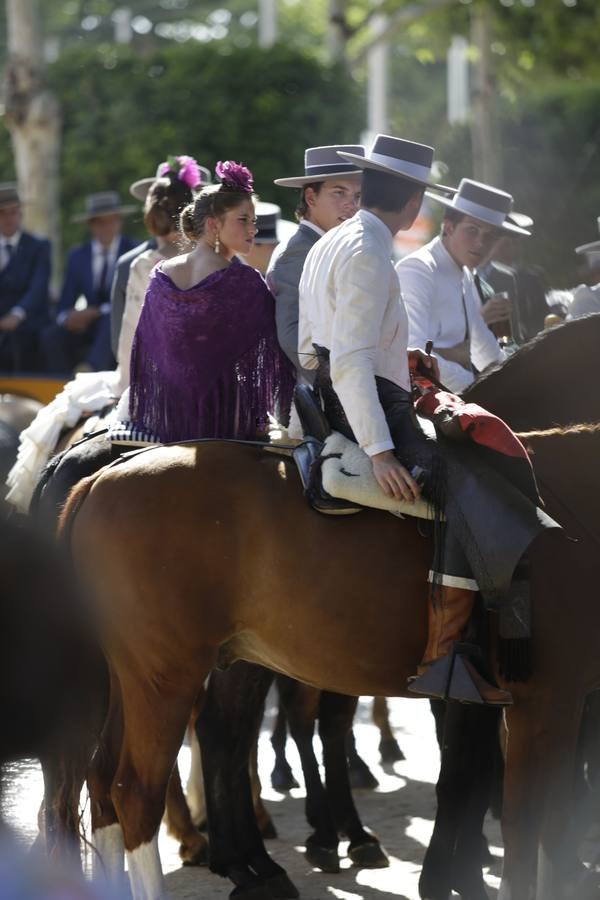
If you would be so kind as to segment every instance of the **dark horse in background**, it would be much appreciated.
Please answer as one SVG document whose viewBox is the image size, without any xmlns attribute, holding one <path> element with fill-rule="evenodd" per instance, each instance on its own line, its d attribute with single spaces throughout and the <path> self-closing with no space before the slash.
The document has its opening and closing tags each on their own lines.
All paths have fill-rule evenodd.
<svg viewBox="0 0 600 900">
<path fill-rule="evenodd" d="M 103 768 L 97 775 L 93 798 L 105 811 L 104 825 L 121 823 L 135 898 L 159 893 L 161 880 L 156 841 L 166 783 L 192 704 L 197 701 L 209 670 L 239 659 L 260 663 L 314 685 L 350 695 L 400 693 L 419 660 L 425 638 L 425 613 L 421 599 L 430 550 L 411 524 L 369 511 L 345 521 L 323 521 L 304 505 L 292 467 L 254 447 L 213 442 L 151 450 L 82 483 L 72 497 L 64 517 L 75 561 L 93 588 L 113 685 L 111 710 L 102 742 Z M 591 453 L 580 430 L 537 437 L 549 448 L 549 508 L 556 516 L 570 511 L 577 544 L 564 534 L 546 535 L 531 548 L 534 674 L 529 682 L 512 686 L 516 705 L 507 711 L 508 743 L 503 822 L 506 854 L 501 897 L 505 900 L 529 900 L 535 888 L 538 843 L 544 861 L 537 887 L 544 900 L 564 897 L 560 855 L 561 837 L 570 812 L 575 752 L 585 696 L 600 687 L 600 613 L 585 603 L 585 594 L 597 580 L 595 555 L 589 551 L 596 509 L 589 504 L 600 495 L 600 475 L 588 463 Z M 597 384 L 600 319 L 594 316 L 553 332 L 523 350 L 480 384 L 477 401 L 496 412 L 492 394 L 515 399 L 515 419 L 531 429 L 545 414 L 551 421 L 600 420 L 598 398 L 572 391 L 563 374 L 576 359 L 580 381 Z M 254 896 L 293 896 L 280 868 L 266 855 L 258 837 L 248 796 L 246 719 L 228 716 L 211 701 L 210 688 L 198 726 L 208 742 L 204 762 L 207 786 L 213 784 L 217 755 L 221 773 L 214 799 L 238 810 L 232 823 L 211 815 L 211 866 Z M 470 899 L 485 896 L 479 870 L 479 887 L 474 873 L 460 892 Z M 565 465 L 565 455 L 574 465 L 569 483 L 551 475 Z M 434 898 L 448 896 L 454 875 L 447 870 L 445 894 L 439 884 Z M 591 450 L 596 455 L 600 445 L 598 431 L 590 429 Z"/>
</svg>

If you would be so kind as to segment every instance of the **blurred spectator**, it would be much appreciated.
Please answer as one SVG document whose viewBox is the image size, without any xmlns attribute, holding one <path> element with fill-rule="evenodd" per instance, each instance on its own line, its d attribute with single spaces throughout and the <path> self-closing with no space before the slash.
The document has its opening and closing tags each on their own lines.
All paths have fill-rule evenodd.
<svg viewBox="0 0 600 900">
<path fill-rule="evenodd" d="M 572 290 L 572 299 L 568 312 L 568 318 L 577 318 L 587 314 L 600 312 L 600 239 L 576 248 L 575 252 L 583 257 L 584 263 L 579 271 L 584 281 Z M 599 232 L 600 230 L 600 216 L 597 221 Z"/>
<path fill-rule="evenodd" d="M 48 368 L 52 373 L 68 375 L 73 371 L 101 371 L 114 369 L 115 362 L 110 343 L 110 288 L 118 257 L 134 247 L 135 241 L 121 235 L 122 216 L 135 210 L 135 206 L 123 206 L 116 191 L 88 195 L 85 212 L 74 217 L 74 221 L 86 221 L 91 235 L 90 240 L 72 249 L 68 257 L 65 278 L 58 306 L 56 322 L 45 329 L 42 340 Z"/>
<path fill-rule="evenodd" d="M 48 286 L 50 274 L 50 244 L 47 239 L 38 237 L 22 230 L 22 206 L 15 183 L 0 184 L 0 370 L 15 372 L 24 370 L 31 371 L 39 370 L 41 364 L 39 343 L 40 331 L 48 322 Z"/>
<path fill-rule="evenodd" d="M 296 224 L 281 219 L 281 209 L 277 204 L 259 201 L 256 205 L 257 232 L 254 239 L 254 243 L 250 252 L 242 258 L 244 262 L 256 269 L 265 276 L 274 252 L 280 243 L 286 243 L 289 238 L 298 229 Z"/>
</svg>

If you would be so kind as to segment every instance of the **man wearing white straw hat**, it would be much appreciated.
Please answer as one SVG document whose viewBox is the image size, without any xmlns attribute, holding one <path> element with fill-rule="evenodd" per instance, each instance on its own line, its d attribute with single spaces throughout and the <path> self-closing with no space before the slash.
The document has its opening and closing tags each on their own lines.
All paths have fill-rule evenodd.
<svg viewBox="0 0 600 900">
<path fill-rule="evenodd" d="M 476 695 L 481 702 L 499 706 L 513 702 L 509 693 L 489 683 L 468 659 L 460 658 L 466 681 L 448 680 L 452 650 L 467 625 L 478 589 L 488 605 L 496 607 L 506 600 L 515 569 L 534 537 L 551 523 L 530 499 L 490 467 L 482 457 L 464 451 L 456 454 L 426 437 L 417 423 L 412 402 L 410 365 L 438 376 L 436 361 L 419 349 L 408 350 L 408 320 L 392 258 L 394 234 L 411 227 L 419 211 L 426 186 L 448 194 L 453 189 L 428 183 L 433 157 L 432 147 L 380 134 L 365 157 L 341 152 L 342 159 L 353 161 L 363 169 L 361 206 L 355 216 L 325 234 L 308 252 L 300 283 L 299 355 L 304 364 L 317 369 L 315 383 L 331 428 L 356 441 L 370 458 L 376 480 L 386 494 L 409 501 L 423 492 L 447 518 L 435 528 L 435 556 L 430 576 L 428 641 L 418 675 L 408 689 L 420 694 L 466 700 Z"/>
<path fill-rule="evenodd" d="M 329 145 L 305 149 L 304 175 L 277 179 L 274 184 L 300 190 L 295 216 L 299 223 L 296 232 L 282 249 L 274 254 L 267 275 L 267 281 L 275 299 L 276 320 L 279 343 L 295 367 L 298 381 L 310 383 L 313 376 L 302 364 L 298 357 L 298 290 L 305 259 L 312 246 L 328 231 L 356 213 L 360 198 L 361 170 L 352 162 L 342 161 L 337 151 L 347 151 L 364 157 L 364 147 L 360 145 Z"/>
<path fill-rule="evenodd" d="M 502 233 L 529 235 L 528 231 L 509 221 L 513 200 L 510 194 L 469 179 L 463 179 L 453 199 L 431 193 L 427 195 L 445 207 L 441 233 L 428 244 L 402 259 L 396 266 L 409 319 L 409 339 L 414 346 L 425 346 L 426 341 L 432 341 L 439 360 L 441 382 L 452 391 L 460 392 L 473 382 L 476 373 L 506 358 L 496 338 L 485 324 L 481 311 L 481 303 L 472 273 L 488 256 L 492 246 Z"/>
<path fill-rule="evenodd" d="M 576 253 L 583 256 L 585 260 L 585 269 L 586 283 L 580 284 L 572 290 L 572 301 L 569 308 L 568 319 L 578 318 L 593 313 L 600 313 L 600 282 L 600 255 L 600 239 L 575 248 Z M 598 217 L 597 224 L 600 232 L 600 217 Z"/>
</svg>

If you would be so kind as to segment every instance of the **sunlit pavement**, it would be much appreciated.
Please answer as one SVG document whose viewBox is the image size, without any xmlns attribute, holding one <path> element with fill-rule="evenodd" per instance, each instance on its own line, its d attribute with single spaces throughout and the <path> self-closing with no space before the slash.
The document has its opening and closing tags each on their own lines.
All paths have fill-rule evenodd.
<svg viewBox="0 0 600 900">
<path fill-rule="evenodd" d="M 342 862 L 342 871 L 335 875 L 325 875 L 306 865 L 302 844 L 309 832 L 304 816 L 304 790 L 296 788 L 289 797 L 275 792 L 269 787 L 273 756 L 269 740 L 274 698 L 270 695 L 264 729 L 260 737 L 259 766 L 264 796 L 279 833 L 279 839 L 269 842 L 269 849 L 278 863 L 284 866 L 305 900 L 381 900 L 386 897 L 418 900 L 418 881 L 421 861 L 431 833 L 435 807 L 434 787 L 439 763 L 432 718 L 426 700 L 390 700 L 392 724 L 407 759 L 383 770 L 379 763 L 378 745 L 379 733 L 370 722 L 371 702 L 366 698 L 361 701 L 355 732 L 359 751 L 380 781 L 379 790 L 356 792 L 356 802 L 364 823 L 376 831 L 390 856 L 390 868 L 377 870 L 355 869 L 346 858 Z M 41 774 L 36 764 L 27 762 L 12 767 L 12 775 L 5 780 L 3 806 L 5 819 L 15 830 L 24 843 L 31 844 L 37 833 L 37 812 L 43 789 Z M 167 835 L 164 825 L 161 829 L 160 849 L 170 897 L 174 900 L 227 898 L 231 890 L 231 884 L 203 869 L 181 867 L 176 843 Z M 491 898 L 497 897 L 501 862 L 499 823 L 488 821 L 486 831 L 496 863 L 485 875 Z M 294 744 L 288 741 L 288 758 L 301 785 L 302 775 Z M 189 749 L 183 747 L 179 757 L 183 784 L 189 771 Z"/>
</svg>

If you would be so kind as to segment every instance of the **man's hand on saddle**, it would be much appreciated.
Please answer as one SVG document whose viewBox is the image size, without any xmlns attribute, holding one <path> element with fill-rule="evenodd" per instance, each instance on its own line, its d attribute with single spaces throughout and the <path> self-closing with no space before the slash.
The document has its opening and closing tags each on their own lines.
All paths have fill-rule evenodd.
<svg viewBox="0 0 600 900">
<path fill-rule="evenodd" d="M 89 306 L 82 310 L 72 310 L 66 317 L 64 321 L 64 327 L 69 331 L 73 333 L 83 333 L 100 317 L 101 313 L 99 308 L 93 306 Z"/>
<path fill-rule="evenodd" d="M 419 374 L 431 377 L 435 381 L 439 382 L 440 378 L 439 367 L 437 358 L 420 349 L 409 349 L 407 351 L 410 372 L 415 375 Z"/>
<path fill-rule="evenodd" d="M 420 496 L 420 488 L 409 472 L 399 461 L 391 449 L 372 456 L 371 460 L 375 477 L 380 486 L 387 496 L 411 503 Z"/>
</svg>

